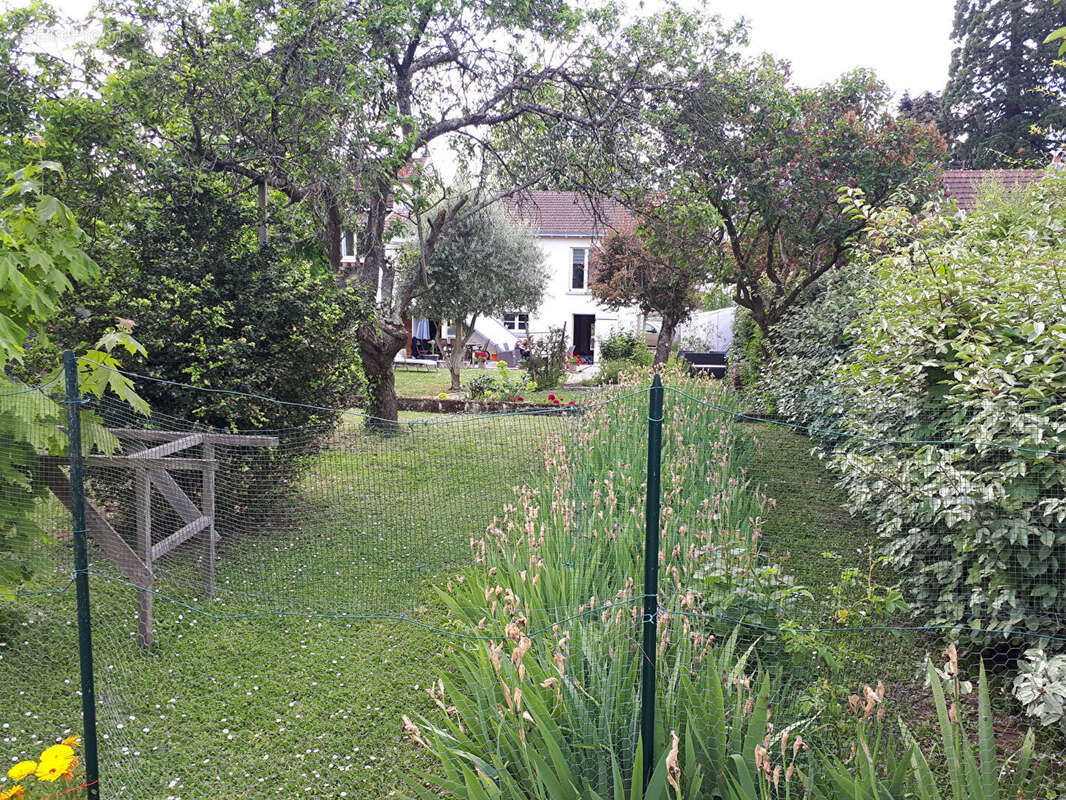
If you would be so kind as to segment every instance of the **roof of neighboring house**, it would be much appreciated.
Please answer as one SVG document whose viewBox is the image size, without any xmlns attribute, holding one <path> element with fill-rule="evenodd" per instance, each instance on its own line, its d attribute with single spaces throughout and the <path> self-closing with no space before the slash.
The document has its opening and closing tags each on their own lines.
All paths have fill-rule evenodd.
<svg viewBox="0 0 1066 800">
<path fill-rule="evenodd" d="M 984 170 L 950 169 L 944 171 L 942 178 L 945 189 L 948 195 L 956 200 L 958 208 L 963 211 L 972 210 L 976 205 L 980 186 L 987 183 L 996 183 L 1010 190 L 1027 186 L 1040 180 L 1044 174 L 1043 170 L 1029 169 L 996 169 Z"/>
<path fill-rule="evenodd" d="M 633 216 L 624 206 L 606 198 L 598 201 L 595 211 L 587 196 L 580 192 L 531 190 L 514 195 L 506 200 L 511 213 L 518 219 L 529 224 L 542 236 L 563 236 L 586 237 L 602 236 L 610 230 L 632 224 Z"/>
</svg>

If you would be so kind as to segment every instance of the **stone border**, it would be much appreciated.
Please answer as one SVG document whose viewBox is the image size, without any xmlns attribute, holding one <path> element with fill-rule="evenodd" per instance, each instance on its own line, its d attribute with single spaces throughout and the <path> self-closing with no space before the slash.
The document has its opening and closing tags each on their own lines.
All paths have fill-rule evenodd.
<svg viewBox="0 0 1066 800">
<path fill-rule="evenodd" d="M 444 399 L 433 397 L 416 398 L 408 397 L 397 397 L 398 410 L 431 413 L 472 413 L 476 414 L 497 413 L 530 412 L 534 411 L 547 415 L 559 415 L 577 412 L 583 407 L 577 404 L 571 406 L 564 404 L 556 405 L 552 403 L 516 402 L 455 399 Z M 366 399 L 362 396 L 358 396 L 353 399 L 353 405 L 361 407 Z"/>
<path fill-rule="evenodd" d="M 550 403 L 517 402 L 429 398 L 410 398 L 400 397 L 398 401 L 398 408 L 403 411 L 411 411 L 435 413 L 491 413 L 533 411 L 549 414 L 572 413 L 581 406 L 557 405 Z"/>
</svg>

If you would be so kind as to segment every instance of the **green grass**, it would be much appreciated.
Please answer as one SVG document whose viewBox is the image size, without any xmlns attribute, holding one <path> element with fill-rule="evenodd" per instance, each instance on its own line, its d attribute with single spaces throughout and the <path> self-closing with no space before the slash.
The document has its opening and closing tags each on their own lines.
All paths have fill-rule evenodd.
<svg viewBox="0 0 1066 800">
<path fill-rule="evenodd" d="M 440 654 L 456 641 L 442 631 L 451 625 L 432 591 L 469 560 L 468 539 L 481 532 L 511 495 L 510 489 L 542 469 L 541 445 L 559 418 L 514 416 L 487 421 L 473 416 L 403 415 L 412 427 L 392 436 L 365 432 L 355 416 L 337 433 L 331 447 L 312 459 L 290 513 L 277 513 L 263 529 L 253 514 L 242 528 L 225 531 L 218 562 L 219 598 L 211 602 L 198 596 L 198 548 L 184 548 L 158 563 L 154 645 L 146 652 L 136 644 L 136 589 L 116 577 L 110 565 L 95 559 L 92 589 L 94 650 L 100 707 L 102 772 L 106 796 L 139 798 L 385 797 L 401 788 L 400 775 L 432 767 L 432 760 L 401 733 L 401 715 L 427 712 L 432 708 L 424 689 L 437 677 Z M 0 759 L 5 766 L 80 728 L 73 590 L 59 591 L 65 582 L 62 566 L 50 583 L 56 594 L 19 598 L 0 607 L 0 684 L 6 696 Z M 69 542 L 54 546 L 57 562 L 69 564 Z M 378 614 L 403 615 L 408 621 L 366 618 Z"/>
<path fill-rule="evenodd" d="M 450 374 L 445 367 L 428 371 L 404 369 L 396 370 L 395 375 L 397 395 L 401 397 L 434 397 L 443 392 L 456 397 L 460 395 L 449 392 Z M 590 393 L 583 387 L 571 386 L 556 390 L 541 390 L 522 394 L 525 401 L 546 403 L 550 402 L 547 398 L 548 394 L 553 394 L 564 402 L 574 401 L 580 403 L 588 400 Z M 461 380 L 463 384 L 474 375 L 494 374 L 494 367 L 478 368 L 465 368 L 461 372 Z M 464 391 L 461 396 L 466 396 Z"/>
<path fill-rule="evenodd" d="M 860 681 L 872 685 L 881 679 L 892 688 L 912 690 L 925 652 L 939 650 L 936 635 L 905 632 L 846 630 L 865 626 L 914 626 L 914 620 L 904 613 L 874 620 L 859 614 L 861 587 L 840 587 L 844 570 L 856 570 L 860 584 L 872 581 L 875 586 L 895 585 L 899 577 L 877 559 L 877 534 L 864 518 L 849 513 L 845 493 L 836 486 L 836 478 L 812 452 L 813 440 L 789 428 L 771 424 L 744 425 L 755 443 L 747 467 L 747 477 L 772 500 L 761 526 L 763 552 L 813 594 L 804 624 L 826 630 L 817 635 L 844 654 L 839 673 L 833 677 L 854 693 Z M 836 617 L 839 609 L 850 613 L 845 622 Z M 842 595 L 839 599 L 832 595 L 834 588 Z"/>
<path fill-rule="evenodd" d="M 105 795 L 126 798 L 388 797 L 402 788 L 402 775 L 435 769 L 436 760 L 401 731 L 401 715 L 438 714 L 424 690 L 438 675 L 460 621 L 449 617 L 434 591 L 469 563 L 468 540 L 499 514 L 516 484 L 543 485 L 542 447 L 566 422 L 560 417 L 404 414 L 401 435 L 367 433 L 356 415 L 348 418 L 326 449 L 311 459 L 291 506 L 225 533 L 218 564 L 219 600 L 199 598 L 197 552 L 190 547 L 159 563 L 155 645 L 147 652 L 136 646 L 136 591 L 95 560 L 92 594 Z M 881 678 L 904 699 L 921 692 L 914 676 L 923 652 L 939 652 L 937 637 L 832 630 L 838 606 L 857 607 L 847 591 L 842 604 L 830 596 L 846 568 L 867 576 L 875 532 L 845 509 L 845 498 L 811 450 L 811 440 L 780 426 L 743 425 L 756 444 L 746 455 L 746 478 L 772 498 L 759 527 L 762 553 L 813 592 L 803 622 L 830 629 L 823 639 L 845 654 L 841 666 L 824 674 L 839 699 Z M 52 546 L 58 569 L 42 583 L 55 592 L 0 602 L 0 686 L 7 700 L 0 721 L 0 762 L 5 766 L 80 728 L 74 597 L 69 585 L 69 541 Z M 636 400 L 629 422 L 612 413 L 601 430 L 618 458 L 631 458 L 633 445 L 607 428 L 642 421 L 647 412 Z M 874 583 L 892 583 L 895 577 L 874 562 Z M 579 477 L 587 483 L 612 462 L 605 460 Z M 810 714 L 826 717 L 829 699 Z M 371 618 L 377 614 L 402 615 L 406 620 Z M 839 713 L 841 732 L 852 720 Z M 445 371 L 427 376 L 447 381 Z"/>
</svg>

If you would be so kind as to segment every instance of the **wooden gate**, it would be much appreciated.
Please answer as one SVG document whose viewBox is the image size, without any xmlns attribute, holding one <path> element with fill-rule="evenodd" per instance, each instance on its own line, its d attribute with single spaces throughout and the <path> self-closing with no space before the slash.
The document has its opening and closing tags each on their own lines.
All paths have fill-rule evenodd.
<svg viewBox="0 0 1066 800">
<path fill-rule="evenodd" d="M 200 535 L 204 547 L 202 575 L 204 597 L 214 597 L 216 546 L 220 537 L 215 528 L 215 486 L 217 470 L 216 446 L 260 447 L 279 445 L 278 437 L 266 436 L 183 432 L 117 428 L 109 430 L 123 443 L 126 453 L 121 455 L 91 455 L 83 457 L 87 466 L 130 468 L 134 470 L 134 485 L 137 550 L 132 549 L 95 506 L 86 499 L 86 522 L 89 534 L 102 551 L 131 583 L 138 587 L 138 640 L 143 647 L 153 642 L 152 602 L 154 590 L 153 564 L 181 545 Z M 152 490 L 153 486 L 185 524 L 157 541 L 152 512 Z M 57 468 L 43 470 L 50 490 L 68 509 L 72 508 L 70 479 Z M 171 471 L 201 472 L 201 504 L 199 508 L 172 476 Z M 42 460 L 46 465 L 67 465 L 67 459 L 60 457 L 48 457 Z M 201 457 L 173 456 L 195 447 L 201 447 Z M 160 442 L 149 448 L 145 443 Z"/>
</svg>

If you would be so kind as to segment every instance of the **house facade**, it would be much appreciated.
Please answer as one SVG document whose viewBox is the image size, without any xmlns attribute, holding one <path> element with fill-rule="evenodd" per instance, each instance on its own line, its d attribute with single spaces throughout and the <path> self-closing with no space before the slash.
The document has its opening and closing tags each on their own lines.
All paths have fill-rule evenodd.
<svg viewBox="0 0 1066 800">
<path fill-rule="evenodd" d="M 586 195 L 576 192 L 554 191 L 528 191 L 514 197 L 508 203 L 511 214 L 518 221 L 531 227 L 544 257 L 548 280 L 543 300 L 537 309 L 517 309 L 501 316 L 499 322 L 520 339 L 542 335 L 552 328 L 564 328 L 573 354 L 599 362 L 599 344 L 615 330 L 640 330 L 645 321 L 637 307 L 612 310 L 597 302 L 587 289 L 592 279 L 591 262 L 593 247 L 613 229 L 631 224 L 633 218 L 621 205 L 605 202 L 595 213 Z"/>
</svg>

